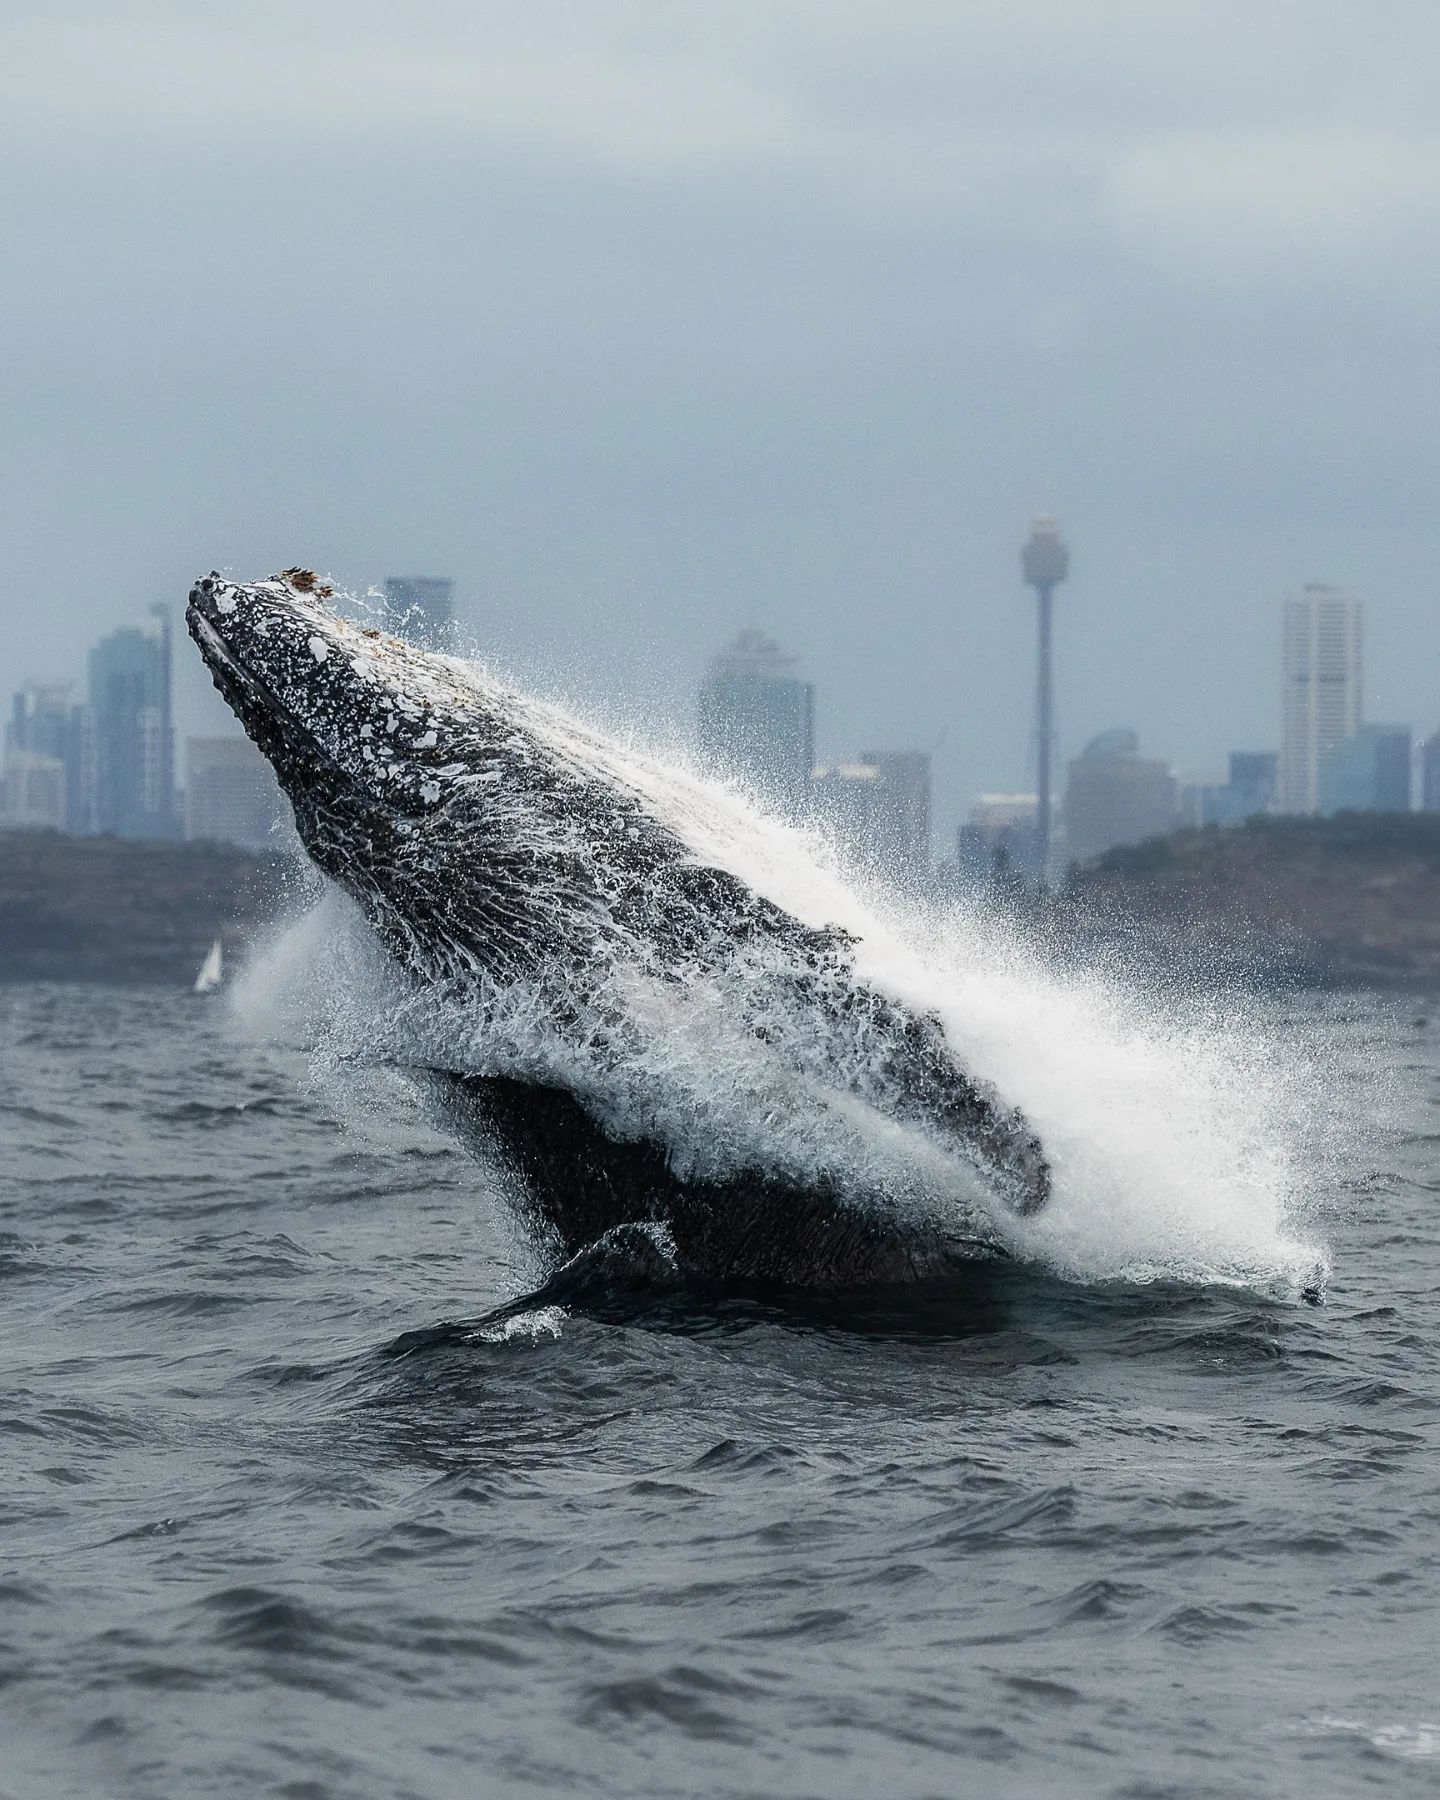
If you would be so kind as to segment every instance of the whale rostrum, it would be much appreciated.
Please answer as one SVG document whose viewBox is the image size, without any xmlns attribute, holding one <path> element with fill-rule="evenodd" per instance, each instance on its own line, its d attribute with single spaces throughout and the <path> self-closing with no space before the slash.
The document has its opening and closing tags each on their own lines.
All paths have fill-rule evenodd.
<svg viewBox="0 0 1440 1800">
<path fill-rule="evenodd" d="M 275 770 L 310 858 L 352 898 L 399 975 L 405 999 L 380 1036 L 453 1123 L 514 1171 L 521 1212 L 558 1257 L 569 1257 L 623 1224 L 656 1227 L 683 1272 L 704 1279 L 832 1287 L 933 1275 L 956 1259 L 1004 1253 L 1013 1220 L 1045 1205 L 1051 1174 L 1039 1141 L 1020 1112 L 960 1062 L 939 1019 L 905 1002 L 860 969 L 854 936 L 805 921 L 726 864 L 722 838 L 704 828 L 706 787 L 636 756 L 466 662 L 434 654 L 338 615 L 315 576 L 298 569 L 253 585 L 208 575 L 192 588 L 186 621 L 219 689 Z"/>
</svg>

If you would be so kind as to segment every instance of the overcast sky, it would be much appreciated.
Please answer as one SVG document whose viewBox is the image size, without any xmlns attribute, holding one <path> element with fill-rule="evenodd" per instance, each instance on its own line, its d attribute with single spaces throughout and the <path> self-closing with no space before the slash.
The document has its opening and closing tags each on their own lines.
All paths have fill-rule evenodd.
<svg viewBox="0 0 1440 1800">
<path fill-rule="evenodd" d="M 1033 618 L 1017 570 L 1031 515 L 1057 512 L 1074 550 L 1058 635 L 1063 751 L 1124 723 L 1186 775 L 1220 769 L 1225 751 L 1277 741 L 1279 600 L 1308 578 L 1350 586 L 1367 600 L 1368 716 L 1440 724 L 1437 522 L 1440 10 L 1432 0 L 1092 0 L 662 0 L 376 5 L 353 0 L 35 5 L 9 0 L 0 34 L 0 179 L 4 208 L 0 690 L 31 676 L 79 676 L 86 643 L 216 565 L 248 577 L 305 562 L 361 588 L 392 573 L 452 574 L 476 643 L 516 672 L 607 705 L 684 720 L 707 653 L 749 622 L 777 634 L 818 683 L 821 751 L 936 745 L 941 821 L 952 825 L 975 790 L 1027 785 Z M 215 726 L 196 661 L 182 643 L 182 730 Z"/>
</svg>

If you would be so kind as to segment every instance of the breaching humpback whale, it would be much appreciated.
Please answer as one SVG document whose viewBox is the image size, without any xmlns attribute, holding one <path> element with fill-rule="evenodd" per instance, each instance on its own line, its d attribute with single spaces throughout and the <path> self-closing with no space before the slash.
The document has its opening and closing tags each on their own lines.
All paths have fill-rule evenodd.
<svg viewBox="0 0 1440 1800">
<path fill-rule="evenodd" d="M 484 1137 L 519 1176 L 528 1221 L 566 1258 L 628 1223 L 658 1226 L 681 1270 L 703 1279 L 834 1287 L 935 1275 L 955 1260 L 1003 1251 L 1005 1214 L 1029 1214 L 1048 1199 L 1049 1165 L 1027 1121 L 957 1060 L 938 1018 L 907 1006 L 858 973 L 852 936 L 804 923 L 725 867 L 666 785 L 635 778 L 635 762 L 472 665 L 433 654 L 340 617 L 307 570 L 245 586 L 209 575 L 193 587 L 186 622 L 221 692 L 276 771 L 308 855 L 352 897 L 403 977 L 410 1018 L 445 1017 L 429 1048 L 402 1058 L 457 1124 Z M 722 1131 L 698 1100 L 677 1102 L 662 1073 L 673 1048 L 676 1065 L 714 1067 L 735 1098 Z M 880 1146 L 857 1176 L 851 1145 Z"/>
</svg>

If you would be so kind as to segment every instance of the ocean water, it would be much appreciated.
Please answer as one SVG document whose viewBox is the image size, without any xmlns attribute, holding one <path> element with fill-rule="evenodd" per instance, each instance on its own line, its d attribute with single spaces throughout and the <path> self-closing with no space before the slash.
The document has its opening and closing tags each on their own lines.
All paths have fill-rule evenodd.
<svg viewBox="0 0 1440 1800">
<path fill-rule="evenodd" d="M 509 1223 L 503 1181 L 427 1123 L 403 1079 L 337 1057 L 249 999 L 57 988 L 0 990 L 0 1443 L 0 1795 L 415 1800 L 494 1795 L 1243 1797 L 1434 1793 L 1440 1785 L 1440 1012 L 1410 997 L 1283 998 L 1251 1007 L 1242 1034 L 1209 1014 L 1177 1037 L 1099 1015 L 1085 995 L 1053 995 L 1027 1040 L 1024 984 L 955 992 L 977 1041 L 1009 1069 L 1039 1069 L 1026 1098 L 1063 1163 L 1055 1208 L 1015 1256 L 943 1291 L 783 1300 L 693 1293 L 646 1268 L 586 1267 L 528 1300 L 546 1272 Z"/>
</svg>

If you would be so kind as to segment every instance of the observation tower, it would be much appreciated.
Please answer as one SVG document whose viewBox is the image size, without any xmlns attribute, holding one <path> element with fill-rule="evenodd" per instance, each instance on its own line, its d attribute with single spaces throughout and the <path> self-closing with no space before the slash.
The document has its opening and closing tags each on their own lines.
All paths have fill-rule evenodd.
<svg viewBox="0 0 1440 1800">
<path fill-rule="evenodd" d="M 1051 830 L 1051 775 L 1054 731 L 1053 718 L 1052 630 L 1054 590 L 1068 573 L 1069 552 L 1053 517 L 1036 518 L 1021 555 L 1024 582 L 1036 590 L 1038 601 L 1038 655 L 1036 705 L 1038 759 L 1035 857 L 1038 882 L 1044 886 L 1048 877 Z"/>
</svg>

